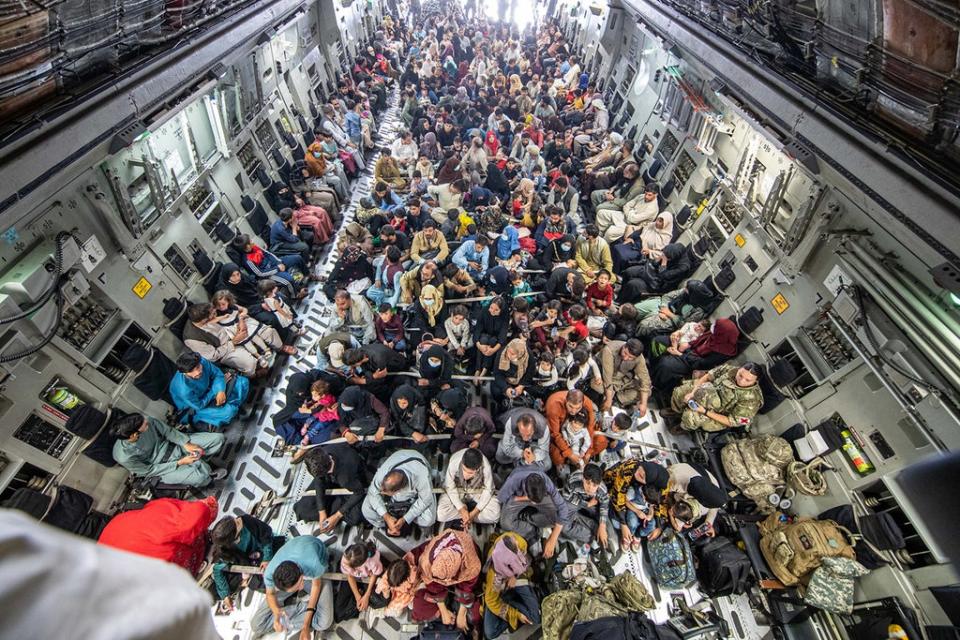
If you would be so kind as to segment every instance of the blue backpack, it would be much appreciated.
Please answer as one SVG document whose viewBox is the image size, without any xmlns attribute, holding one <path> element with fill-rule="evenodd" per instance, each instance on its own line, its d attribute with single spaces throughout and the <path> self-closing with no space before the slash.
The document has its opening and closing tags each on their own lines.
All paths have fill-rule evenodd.
<svg viewBox="0 0 960 640">
<path fill-rule="evenodd" d="M 694 580 L 696 576 L 692 551 L 688 541 L 685 536 L 679 534 L 671 528 L 664 528 L 662 534 L 654 540 L 648 542 L 648 550 L 655 580 L 659 586 L 669 589 L 681 588 Z"/>
</svg>

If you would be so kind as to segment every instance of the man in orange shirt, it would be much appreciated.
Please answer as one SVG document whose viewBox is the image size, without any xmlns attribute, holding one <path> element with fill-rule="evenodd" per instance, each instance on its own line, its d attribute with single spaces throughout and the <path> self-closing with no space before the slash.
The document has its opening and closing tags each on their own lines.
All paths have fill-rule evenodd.
<svg viewBox="0 0 960 640">
<path fill-rule="evenodd" d="M 584 465 L 592 458 L 607 448 L 608 442 L 606 436 L 595 434 L 596 418 L 596 412 L 593 402 L 577 389 L 566 391 L 559 391 L 551 395 L 547 400 L 545 407 L 545 413 L 551 434 L 550 453 L 551 459 L 555 467 L 559 467 L 567 463 L 573 468 L 578 468 Z M 592 444 L 586 455 L 582 459 L 573 452 L 561 433 L 563 425 L 569 415 L 576 414 L 585 409 L 588 417 L 587 428 L 590 435 Z"/>
</svg>

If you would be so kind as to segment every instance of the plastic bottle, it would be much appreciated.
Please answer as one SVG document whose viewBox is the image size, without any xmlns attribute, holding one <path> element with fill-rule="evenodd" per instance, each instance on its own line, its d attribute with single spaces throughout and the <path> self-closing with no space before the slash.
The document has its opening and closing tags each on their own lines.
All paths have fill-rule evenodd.
<svg viewBox="0 0 960 640">
<path fill-rule="evenodd" d="M 73 409 L 82 404 L 81 399 L 65 387 L 54 387 L 48 394 L 47 398 L 54 406 L 68 411 Z"/>
<path fill-rule="evenodd" d="M 840 434 L 843 441 L 842 448 L 848 459 L 860 476 L 866 476 L 875 471 L 875 467 L 870 461 L 857 442 L 849 429 L 843 429 Z"/>
</svg>

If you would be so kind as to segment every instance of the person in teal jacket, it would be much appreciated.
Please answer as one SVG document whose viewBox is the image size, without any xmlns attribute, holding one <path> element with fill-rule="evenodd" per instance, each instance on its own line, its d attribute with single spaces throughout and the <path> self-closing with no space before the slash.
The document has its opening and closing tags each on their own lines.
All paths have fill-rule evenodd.
<svg viewBox="0 0 960 640">
<path fill-rule="evenodd" d="M 230 372 L 224 373 L 219 368 L 193 351 L 184 351 L 177 360 L 178 372 L 170 383 L 170 394 L 177 408 L 185 413 L 180 422 L 193 424 L 204 423 L 214 428 L 226 425 L 236 416 L 249 391 L 249 380 L 243 376 Z"/>
<path fill-rule="evenodd" d="M 284 541 L 283 536 L 276 536 L 268 524 L 251 515 L 241 513 L 240 517 L 228 516 L 219 520 L 210 533 L 213 545 L 211 556 L 213 564 L 212 575 L 217 593 L 227 610 L 234 608 L 230 595 L 236 591 L 236 585 L 231 585 L 230 575 L 239 576 L 241 574 L 228 572 L 230 565 L 253 566 L 265 569 L 273 558 L 275 551 L 281 547 Z M 262 592 L 265 588 L 261 575 L 251 575 L 247 577 L 246 587 Z"/>
</svg>

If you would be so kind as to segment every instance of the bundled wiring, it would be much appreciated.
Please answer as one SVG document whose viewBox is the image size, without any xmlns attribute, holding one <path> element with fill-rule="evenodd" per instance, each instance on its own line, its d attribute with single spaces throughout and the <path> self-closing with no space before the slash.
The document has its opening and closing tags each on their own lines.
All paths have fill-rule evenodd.
<svg viewBox="0 0 960 640">
<path fill-rule="evenodd" d="M 11 354 L 0 356 L 0 364 L 7 363 L 18 360 L 33 354 L 49 344 L 59 329 L 61 323 L 64 303 L 64 297 L 62 293 L 63 265 L 63 248 L 66 241 L 73 237 L 71 233 L 64 231 L 57 234 L 54 262 L 53 282 L 36 303 L 26 310 L 7 318 L 0 319 L 0 325 L 9 323 L 29 316 L 35 313 L 49 301 L 50 297 L 56 297 L 56 312 L 54 324 L 50 331 L 37 344 L 33 345 L 22 351 Z"/>
</svg>

